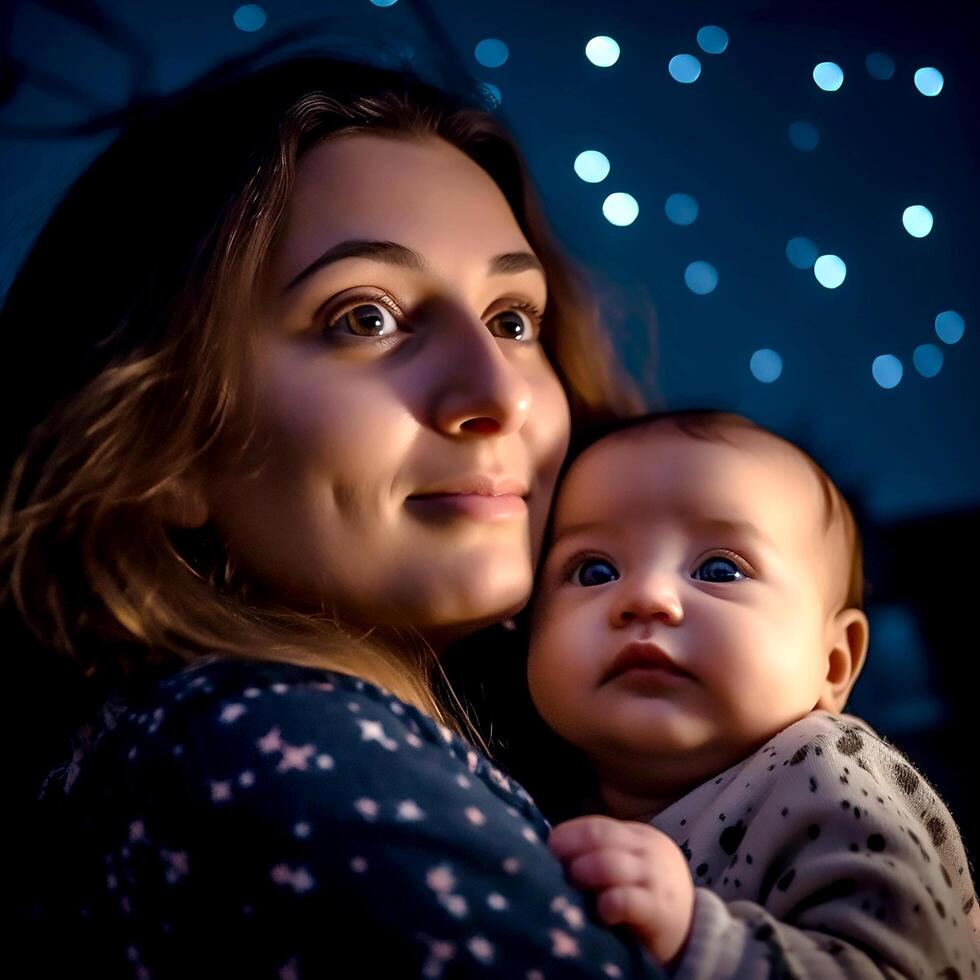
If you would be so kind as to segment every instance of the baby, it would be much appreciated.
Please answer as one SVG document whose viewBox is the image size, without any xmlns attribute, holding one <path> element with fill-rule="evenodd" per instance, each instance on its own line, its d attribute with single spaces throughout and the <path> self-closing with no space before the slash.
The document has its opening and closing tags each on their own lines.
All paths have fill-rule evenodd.
<svg viewBox="0 0 980 980">
<path fill-rule="evenodd" d="M 551 539 L 533 599 L 528 677 L 531 695 L 546 724 L 583 751 L 596 770 L 601 816 L 580 817 L 556 826 L 548 842 L 576 886 L 595 893 L 600 919 L 632 928 L 655 957 L 682 977 L 830 976 L 977 977 L 980 963 L 971 927 L 979 915 L 963 845 L 945 805 L 903 756 L 858 719 L 840 714 L 862 666 L 868 645 L 858 529 L 849 506 L 823 470 L 799 448 L 737 415 L 680 411 L 627 422 L 586 449 L 569 468 L 556 503 Z"/>
</svg>

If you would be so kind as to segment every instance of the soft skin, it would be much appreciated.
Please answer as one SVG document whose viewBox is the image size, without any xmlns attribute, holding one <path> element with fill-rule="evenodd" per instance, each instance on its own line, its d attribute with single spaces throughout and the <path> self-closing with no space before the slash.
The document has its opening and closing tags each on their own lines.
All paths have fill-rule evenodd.
<svg viewBox="0 0 980 980">
<path fill-rule="evenodd" d="M 840 609 L 843 529 L 823 527 L 820 485 L 794 448 L 765 433 L 739 432 L 730 442 L 698 440 L 661 425 L 654 430 L 611 437 L 589 448 L 572 466 L 557 500 L 553 547 L 545 560 L 534 609 L 528 674 L 531 693 L 542 716 L 555 731 L 585 751 L 596 767 L 607 812 L 630 819 L 647 819 L 685 792 L 758 749 L 771 736 L 817 707 L 839 711 L 864 661 L 868 621 L 859 609 Z M 620 651 L 634 639 L 656 643 L 682 674 L 642 671 L 604 679 Z M 706 568 L 723 571 L 732 581 L 704 581 Z"/>
<path fill-rule="evenodd" d="M 236 562 L 288 603 L 338 609 L 348 621 L 395 627 L 410 624 L 437 649 L 466 633 L 512 614 L 526 603 L 558 470 L 569 443 L 569 410 L 562 387 L 536 335 L 536 315 L 547 303 L 547 284 L 532 255 L 517 271 L 494 271 L 495 257 L 532 252 L 503 194 L 487 173 L 458 149 L 435 137 L 418 140 L 361 135 L 321 143 L 302 157 L 282 237 L 263 294 L 265 312 L 254 367 L 258 433 L 249 458 L 235 460 L 186 491 L 180 520 L 191 527 L 213 519 Z M 473 473 L 517 481 L 526 491 L 526 506 L 516 515 L 488 518 L 417 506 L 409 498 Z M 348 241 L 395 243 L 386 255 L 344 257 L 289 285 L 327 250 Z M 407 248 L 419 258 L 406 265 Z"/>
<path fill-rule="evenodd" d="M 683 950 L 689 936 L 695 903 L 695 889 L 686 858 L 670 836 L 647 824 L 613 819 L 605 816 L 586 816 L 564 822 L 553 829 L 548 841 L 549 848 L 562 862 L 571 881 L 583 890 L 596 893 L 596 913 L 606 924 L 628 926 L 656 959 L 670 966 Z"/>
</svg>

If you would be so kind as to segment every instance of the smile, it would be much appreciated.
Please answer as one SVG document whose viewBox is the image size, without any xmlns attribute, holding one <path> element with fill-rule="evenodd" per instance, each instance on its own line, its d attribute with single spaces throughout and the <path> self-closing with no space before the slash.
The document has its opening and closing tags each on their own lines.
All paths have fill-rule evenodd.
<svg viewBox="0 0 980 980">
<path fill-rule="evenodd" d="M 526 517 L 528 512 L 525 496 L 527 492 L 526 484 L 503 474 L 472 473 L 457 476 L 428 487 L 421 492 L 408 497 L 406 502 L 411 511 L 424 518 L 443 522 L 463 517 L 492 522 L 503 522 Z"/>
<path fill-rule="evenodd" d="M 528 512 L 527 504 L 521 495 L 510 493 L 504 493 L 492 495 L 476 493 L 442 493 L 407 497 L 406 503 L 411 511 L 427 519 L 444 520 L 462 517 L 495 522 L 512 520 L 525 517 Z"/>
</svg>

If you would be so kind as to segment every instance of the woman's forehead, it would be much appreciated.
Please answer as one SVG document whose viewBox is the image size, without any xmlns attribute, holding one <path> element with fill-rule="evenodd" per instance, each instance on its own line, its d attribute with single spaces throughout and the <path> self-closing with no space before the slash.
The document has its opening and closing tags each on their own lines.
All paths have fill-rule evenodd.
<svg viewBox="0 0 980 980">
<path fill-rule="evenodd" d="M 276 263 L 276 281 L 285 285 L 326 250 L 344 241 L 385 241 L 401 245 L 425 257 L 433 267 L 488 264 L 495 255 L 531 250 L 500 188 L 480 166 L 455 147 L 437 137 L 410 138 L 361 134 L 323 142 L 306 153 L 299 163 Z"/>
</svg>

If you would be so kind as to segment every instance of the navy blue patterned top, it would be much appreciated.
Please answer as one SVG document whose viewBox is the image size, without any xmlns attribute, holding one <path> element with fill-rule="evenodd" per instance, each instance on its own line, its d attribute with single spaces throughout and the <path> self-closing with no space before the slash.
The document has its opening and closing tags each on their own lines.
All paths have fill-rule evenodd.
<svg viewBox="0 0 980 980">
<path fill-rule="evenodd" d="M 550 828 L 527 794 L 473 747 L 427 716 L 372 684 L 327 671 L 287 665 L 210 658 L 165 680 L 139 703 L 108 705 L 69 761 L 50 775 L 41 797 L 54 816 L 48 836 L 63 845 L 56 889 L 48 889 L 41 914 L 70 962 L 92 976 L 150 978 L 198 975 L 246 977 L 471 977 L 542 978 L 663 976 L 629 933 L 601 926 L 543 842 Z"/>
</svg>

